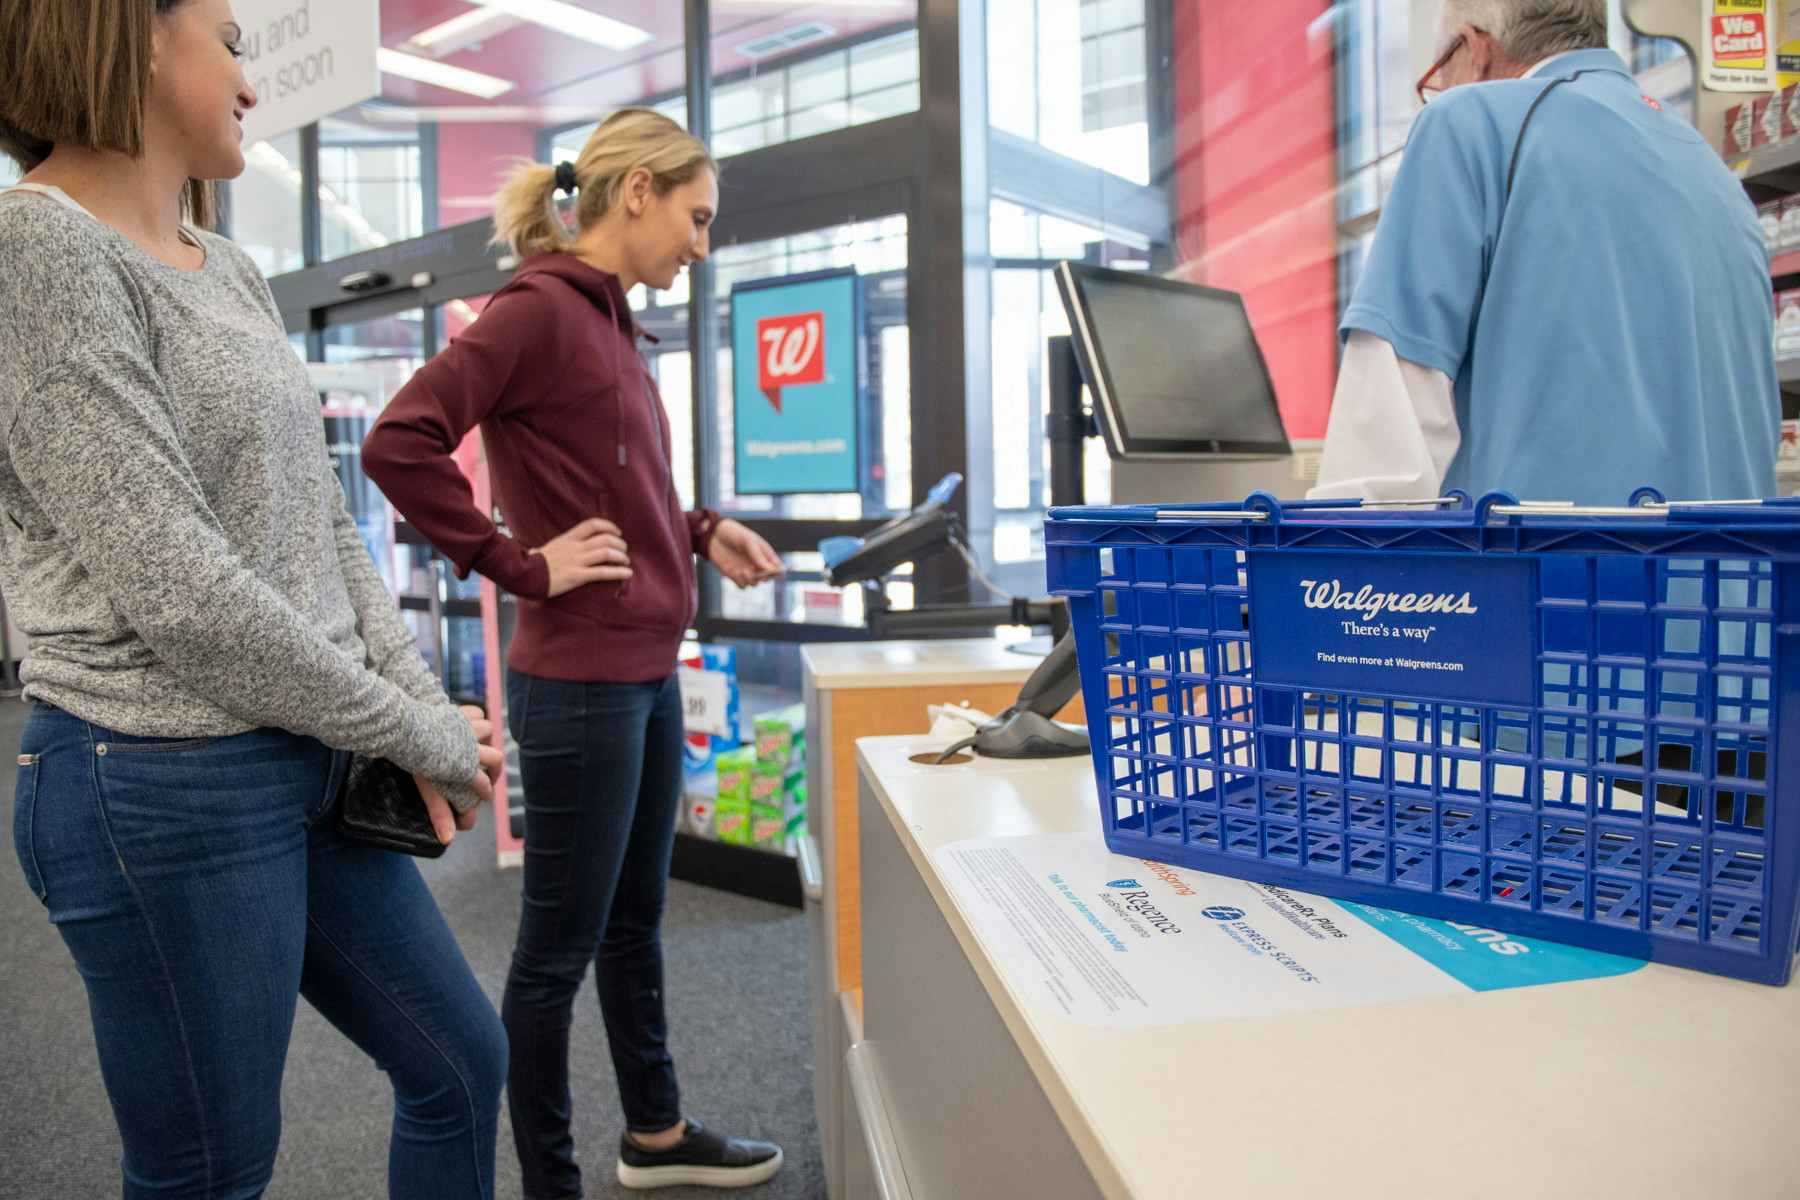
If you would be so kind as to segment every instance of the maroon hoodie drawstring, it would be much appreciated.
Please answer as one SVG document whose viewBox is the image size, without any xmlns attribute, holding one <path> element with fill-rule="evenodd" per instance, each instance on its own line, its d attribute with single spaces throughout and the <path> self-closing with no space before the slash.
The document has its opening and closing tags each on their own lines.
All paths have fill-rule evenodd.
<svg viewBox="0 0 1800 1200">
<path fill-rule="evenodd" d="M 611 375 L 614 381 L 618 401 L 615 406 L 615 437 L 618 465 L 622 468 L 627 467 L 628 461 L 625 438 L 624 383 L 618 369 L 618 355 L 614 351 Z M 611 326 L 617 327 L 617 311 L 613 304 L 609 289 L 603 289 L 601 294 L 604 301 L 606 315 Z M 608 342 L 613 341 L 609 335 Z"/>
<path fill-rule="evenodd" d="M 627 453 L 625 439 L 624 382 L 618 368 L 618 353 L 613 351 L 610 375 L 614 382 L 615 406 L 615 437 L 618 465 L 622 468 L 627 466 Z M 606 342 L 610 344 L 613 340 L 617 325 L 617 311 L 611 299 L 610 288 L 603 288 L 601 293 L 609 326 Z M 631 578 L 620 581 L 619 596 L 623 596 L 630 590 Z"/>
</svg>

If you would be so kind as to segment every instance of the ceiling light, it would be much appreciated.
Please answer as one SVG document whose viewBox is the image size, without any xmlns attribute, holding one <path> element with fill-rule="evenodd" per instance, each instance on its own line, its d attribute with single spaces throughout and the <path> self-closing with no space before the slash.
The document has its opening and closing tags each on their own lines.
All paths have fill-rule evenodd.
<svg viewBox="0 0 1800 1200">
<path fill-rule="evenodd" d="M 829 7 L 833 9 L 849 9 L 871 11 L 888 11 L 896 13 L 915 13 L 917 8 L 916 0 L 831 0 Z M 713 0 L 712 7 L 737 9 L 750 8 L 777 8 L 790 9 L 794 7 L 793 0 Z"/>
<path fill-rule="evenodd" d="M 653 39 L 648 31 L 560 0 L 470 0 L 474 3 L 613 50 L 628 50 Z"/>
<path fill-rule="evenodd" d="M 451 19 L 422 31 L 407 41 L 406 46 L 432 53 L 436 57 L 441 57 L 517 26 L 517 19 L 504 12 L 490 8 L 474 8 Z"/>
<path fill-rule="evenodd" d="M 385 48 L 378 50 L 378 64 L 382 72 L 490 100 L 514 89 L 515 83 L 492 76 Z"/>
<path fill-rule="evenodd" d="M 585 106 L 496 105 L 405 106 L 386 104 L 363 104 L 357 111 L 366 122 L 381 125 L 414 125 L 424 122 L 452 124 L 511 123 L 523 124 L 560 125 L 597 121 L 606 115 L 607 109 Z"/>
</svg>

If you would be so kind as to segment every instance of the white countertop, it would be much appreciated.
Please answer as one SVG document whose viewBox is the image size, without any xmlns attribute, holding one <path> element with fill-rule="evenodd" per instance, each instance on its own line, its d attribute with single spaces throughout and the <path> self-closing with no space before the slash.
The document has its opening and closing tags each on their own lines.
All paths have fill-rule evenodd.
<svg viewBox="0 0 1800 1200">
<path fill-rule="evenodd" d="M 930 686 L 982 683 L 1021 684 L 1042 661 L 1042 657 L 1017 653 L 995 638 L 812 644 L 803 649 L 805 668 L 820 689 L 843 689 Z"/>
<path fill-rule="evenodd" d="M 1460 1200 L 1607 1197 L 1757 1200 L 1800 1195 L 1800 982 L 1781 990 L 1653 964 L 1610 978 L 1143 1028 L 1105 1029 L 1066 1020 L 1032 999 L 1034 980 L 995 955 L 933 854 L 966 839 L 1083 831 L 1101 839 L 1090 759 L 928 768 L 908 759 L 935 744 L 921 736 L 859 741 L 859 759 L 903 844 L 1105 1195 L 1115 1197 L 1317 1197 L 1324 1200 L 1454 1195 Z M 1142 874 L 1138 861 L 1116 856 L 1120 875 Z"/>
</svg>

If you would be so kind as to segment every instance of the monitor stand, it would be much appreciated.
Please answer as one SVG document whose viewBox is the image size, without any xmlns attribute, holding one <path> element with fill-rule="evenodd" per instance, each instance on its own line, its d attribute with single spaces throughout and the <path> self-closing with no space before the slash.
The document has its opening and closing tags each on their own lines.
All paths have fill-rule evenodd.
<svg viewBox="0 0 1800 1200">
<path fill-rule="evenodd" d="M 1252 460 L 1196 459 L 1185 462 L 1114 460 L 1111 465 L 1111 502 L 1115 504 L 1186 504 L 1240 500 L 1254 491 L 1266 491 L 1280 499 L 1301 499 L 1309 483 L 1296 477 L 1292 457 Z"/>
</svg>

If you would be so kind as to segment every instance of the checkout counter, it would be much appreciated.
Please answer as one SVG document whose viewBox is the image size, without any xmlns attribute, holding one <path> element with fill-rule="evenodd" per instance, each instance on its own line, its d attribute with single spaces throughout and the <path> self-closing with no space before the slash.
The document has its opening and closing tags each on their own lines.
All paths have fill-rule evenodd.
<svg viewBox="0 0 1800 1200">
<path fill-rule="evenodd" d="M 904 735 L 858 742 L 862 974 L 861 1036 L 846 1049 L 840 1161 L 830 1164 L 834 1200 L 1093 1197 L 1370 1198 L 1452 1195 L 1468 1200 L 1525 1196 L 1772 1199 L 1800 1193 L 1800 987 L 1779 989 L 1402 916 L 1111 855 L 1101 843 L 1091 761 L 915 763 L 939 742 Z"/>
<path fill-rule="evenodd" d="M 929 704 L 964 705 L 994 714 L 1010 705 L 1041 659 L 1014 652 L 992 637 L 966 640 L 817 644 L 803 650 L 813 834 L 801 844 L 800 863 L 810 927 L 810 992 L 815 1042 L 815 1104 L 833 1196 L 843 1195 L 841 1170 L 856 1142 L 845 1143 L 843 1117 L 850 1103 L 845 1054 L 861 1037 L 863 976 L 860 841 L 856 743 L 864 737 L 924 730 Z M 1069 721 L 1083 720 L 1078 701 L 1060 715 Z"/>
<path fill-rule="evenodd" d="M 988 642 L 814 646 L 805 653 L 815 835 L 800 855 L 812 926 L 816 1096 L 830 1200 L 1092 1199 L 1373 1200 L 1397 1196 L 1768 1199 L 1800 1195 L 1800 986 L 1776 989 L 1111 855 L 1102 839 L 1091 757 L 930 765 L 947 742 L 927 736 L 926 704 L 965 701 L 990 713 L 1004 710 L 1036 663 Z M 1051 352 L 1053 502 L 1078 504 L 1081 443 L 1100 434 L 1113 461 L 1113 502 L 1160 502 L 1300 490 L 1266 368 L 1238 296 L 1146 276 L 1066 263 L 1056 272 L 1073 335 Z"/>
</svg>

